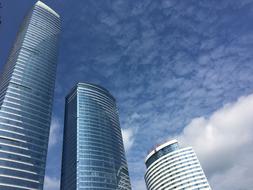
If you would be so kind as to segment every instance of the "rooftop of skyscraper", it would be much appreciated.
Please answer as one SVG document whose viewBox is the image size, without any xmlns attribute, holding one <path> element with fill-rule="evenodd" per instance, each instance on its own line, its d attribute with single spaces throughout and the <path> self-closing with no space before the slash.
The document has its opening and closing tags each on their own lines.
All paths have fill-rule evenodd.
<svg viewBox="0 0 253 190">
<path fill-rule="evenodd" d="M 154 162 L 154 161 L 158 159 L 164 155 L 174 151 L 178 149 L 179 148 L 178 143 L 178 141 L 174 139 L 169 141 L 168 141 L 162 144 L 157 145 L 147 156 L 145 160 L 145 162 L 147 166 Z"/>
<path fill-rule="evenodd" d="M 116 101 L 116 100 L 112 94 L 105 88 L 97 84 L 86 82 L 77 82 L 67 95 L 66 98 L 68 98 L 77 88 L 78 87 L 89 87 L 94 88 L 101 91 L 109 96 L 115 101 Z"/>
<path fill-rule="evenodd" d="M 47 10 L 53 14 L 58 17 L 60 17 L 58 13 L 56 13 L 53 9 L 48 6 L 43 2 L 41 1 L 37 1 L 35 5 L 36 7 L 36 5 L 41 7 Z"/>
</svg>

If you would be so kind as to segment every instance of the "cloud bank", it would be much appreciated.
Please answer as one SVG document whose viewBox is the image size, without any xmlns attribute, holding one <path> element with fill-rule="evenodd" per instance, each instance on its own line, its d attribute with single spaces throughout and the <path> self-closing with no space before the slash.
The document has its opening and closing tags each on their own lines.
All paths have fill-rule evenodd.
<svg viewBox="0 0 253 190">
<path fill-rule="evenodd" d="M 239 98 L 236 102 L 228 104 L 216 111 L 207 118 L 203 117 L 199 117 L 192 120 L 184 129 L 182 133 L 178 138 L 183 146 L 192 146 L 196 152 L 209 179 L 209 181 L 213 189 L 218 190 L 223 190 L 227 189 L 232 190 L 251 190 L 253 187 L 252 175 L 253 177 L 253 161 L 252 163 L 253 154 L 253 94 Z"/>
</svg>

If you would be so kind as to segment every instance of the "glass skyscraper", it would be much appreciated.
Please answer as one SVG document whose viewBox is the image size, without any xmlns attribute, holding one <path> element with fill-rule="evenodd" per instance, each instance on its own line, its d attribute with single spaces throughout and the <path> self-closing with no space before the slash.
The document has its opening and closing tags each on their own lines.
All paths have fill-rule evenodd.
<svg viewBox="0 0 253 190">
<path fill-rule="evenodd" d="M 191 147 L 181 148 L 176 140 L 172 140 L 155 148 L 147 157 L 145 162 L 147 169 L 145 176 L 145 179 L 148 190 L 211 190 L 206 177 L 202 169 L 198 159 L 195 153 Z"/>
<path fill-rule="evenodd" d="M 42 190 L 43 186 L 50 125 L 56 69 L 57 48 L 58 34 L 60 30 L 60 20 L 58 14 L 42 2 L 38 1 L 31 9 L 26 16 L 18 32 L 17 37 L 1 75 L 0 84 L 0 190 Z"/>
<path fill-rule="evenodd" d="M 86 83 L 78 83 L 72 90 L 66 98 L 65 107 L 64 142 L 63 143 L 62 173 L 61 180 L 61 190 L 131 190 L 130 182 L 123 144 L 121 131 L 119 122 L 119 118 L 115 100 L 113 96 L 105 89 L 97 85 Z"/>
</svg>

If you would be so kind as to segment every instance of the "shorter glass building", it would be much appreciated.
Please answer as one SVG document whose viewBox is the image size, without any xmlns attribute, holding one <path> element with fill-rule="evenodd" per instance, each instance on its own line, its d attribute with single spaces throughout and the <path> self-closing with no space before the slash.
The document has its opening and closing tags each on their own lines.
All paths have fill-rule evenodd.
<svg viewBox="0 0 253 190">
<path fill-rule="evenodd" d="M 65 109 L 64 137 L 63 146 L 62 166 L 61 185 L 61 190 L 131 190 L 130 182 L 121 131 L 118 112 L 115 99 L 109 92 L 109 91 L 98 85 L 86 83 L 78 83 L 71 91 L 66 98 Z"/>
<path fill-rule="evenodd" d="M 195 153 L 191 147 L 184 148 L 180 148 L 178 143 L 176 140 L 172 140 L 157 147 L 152 151 L 149 154 L 146 158 L 145 162 L 147 169 L 145 176 L 145 179 L 148 190 L 207 190 L 211 190 L 206 177 L 202 169 L 199 161 Z"/>
</svg>

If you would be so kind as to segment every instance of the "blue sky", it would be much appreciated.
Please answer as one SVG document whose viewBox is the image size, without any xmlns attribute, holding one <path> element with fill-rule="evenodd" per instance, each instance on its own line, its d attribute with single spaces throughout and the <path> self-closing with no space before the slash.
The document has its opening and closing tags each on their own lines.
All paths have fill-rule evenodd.
<svg viewBox="0 0 253 190">
<path fill-rule="evenodd" d="M 144 159 L 150 149 L 155 145 L 176 136 L 196 148 L 211 184 L 216 189 L 225 189 L 238 190 L 229 179 L 248 179 L 242 189 L 249 190 L 253 189 L 253 182 L 246 176 L 253 176 L 242 169 L 249 168 L 253 169 L 253 165 L 245 161 L 245 168 L 240 167 L 237 159 L 230 160 L 231 164 L 227 166 L 224 162 L 218 162 L 216 158 L 208 159 L 206 155 L 213 156 L 214 151 L 227 141 L 236 141 L 240 138 L 239 131 L 245 135 L 252 131 L 253 121 L 246 124 L 242 122 L 251 110 L 245 113 L 241 110 L 241 104 L 250 106 L 253 89 L 253 2 L 249 0 L 155 0 L 88 0 L 84 1 L 50 0 L 43 1 L 57 11 L 62 16 L 62 29 L 59 54 L 57 75 L 47 171 L 47 183 L 46 190 L 58 189 L 58 181 L 60 174 L 60 167 L 64 105 L 64 97 L 77 81 L 97 83 L 108 89 L 117 100 L 119 109 L 121 123 L 127 149 L 127 157 L 133 190 L 145 190 L 143 177 L 145 172 Z M 14 41 L 19 25 L 28 9 L 36 2 L 32 0 L 0 0 L 2 4 L 1 14 L 2 22 L 0 26 L 0 59 L 1 69 L 5 62 L 11 46 Z M 237 118 L 232 137 L 223 131 L 231 130 L 223 121 L 227 118 Z M 195 140 L 207 133 L 204 129 L 208 127 L 219 132 L 210 140 L 210 135 L 200 143 Z M 230 149 L 235 144 L 228 144 L 224 149 L 220 149 L 219 153 L 226 151 L 235 153 L 239 149 Z M 243 159 L 249 156 L 253 156 L 252 150 L 246 150 L 242 153 Z M 251 140 L 241 142 L 240 147 L 253 145 Z M 209 149 L 205 149 L 205 143 L 208 139 L 212 142 Z M 241 175 L 235 178 L 235 171 L 242 171 Z M 217 136 L 221 136 L 220 144 L 214 140 Z M 224 120 L 215 120 L 217 115 Z M 225 156 L 218 153 L 214 156 Z M 237 113 L 231 114 L 230 109 Z M 197 128 L 199 133 L 194 133 Z M 251 120 L 249 115 L 246 119 Z"/>
</svg>

